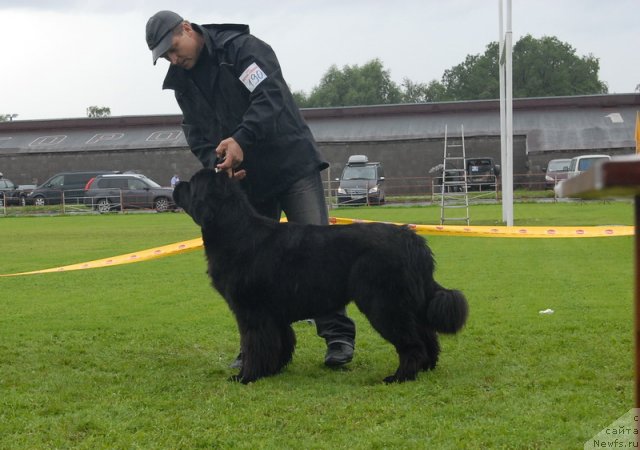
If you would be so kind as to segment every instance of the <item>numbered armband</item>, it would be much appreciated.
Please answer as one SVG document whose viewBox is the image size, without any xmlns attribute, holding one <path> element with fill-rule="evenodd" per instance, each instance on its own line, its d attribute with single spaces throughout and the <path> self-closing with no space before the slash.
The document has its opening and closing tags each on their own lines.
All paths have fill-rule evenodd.
<svg viewBox="0 0 640 450">
<path fill-rule="evenodd" d="M 254 62 L 246 68 L 244 72 L 239 77 L 240 80 L 250 92 L 253 92 L 257 86 L 265 80 L 267 76 L 263 70 Z"/>
</svg>

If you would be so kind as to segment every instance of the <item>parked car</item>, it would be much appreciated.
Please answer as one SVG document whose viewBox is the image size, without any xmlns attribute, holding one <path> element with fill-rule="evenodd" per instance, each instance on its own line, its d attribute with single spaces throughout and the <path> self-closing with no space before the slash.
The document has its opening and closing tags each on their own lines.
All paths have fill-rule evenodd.
<svg viewBox="0 0 640 450">
<path fill-rule="evenodd" d="M 568 178 L 571 178 L 589 169 L 591 166 L 600 161 L 606 160 L 610 160 L 612 158 L 608 155 L 602 154 L 595 154 L 591 155 L 585 155 L 577 156 L 571 159 L 569 166 L 568 174 Z"/>
<path fill-rule="evenodd" d="M 434 193 L 449 192 L 464 192 L 465 188 L 465 169 L 447 169 L 444 172 L 444 164 L 439 164 L 429 169 L 429 174 L 433 174 L 434 176 L 432 183 L 432 188 Z"/>
<path fill-rule="evenodd" d="M 570 158 L 561 158 L 559 159 L 553 159 L 548 162 L 547 167 L 542 170 L 545 172 L 545 186 L 547 189 L 552 188 L 559 182 L 567 178 L 569 173 L 569 168 L 571 160 Z"/>
<path fill-rule="evenodd" d="M 24 206 L 26 205 L 26 199 L 29 194 L 37 187 L 33 184 L 25 184 L 23 185 L 18 185 L 16 189 L 13 191 L 12 196 L 9 200 L 9 204 Z"/>
<path fill-rule="evenodd" d="M 154 209 L 159 212 L 175 209 L 175 204 L 172 197 L 173 189 L 168 187 L 162 187 L 157 183 L 144 175 L 133 173 L 122 173 L 118 174 L 105 174 L 96 176 L 87 183 L 83 195 L 85 204 L 100 212 L 107 212 L 118 209 Z"/>
<path fill-rule="evenodd" d="M 339 186 L 337 191 L 338 205 L 357 204 L 383 204 L 385 201 L 385 196 L 383 184 L 384 180 L 384 175 L 382 163 L 378 162 L 369 162 L 366 155 L 354 155 L 350 156 L 339 181 Z"/>
<path fill-rule="evenodd" d="M 12 181 L 6 178 L 0 173 L 0 207 L 11 204 L 13 200 L 15 191 L 16 191 L 17 187 Z"/>
<path fill-rule="evenodd" d="M 84 189 L 88 181 L 94 177 L 101 174 L 114 173 L 113 171 L 90 171 L 88 172 L 76 172 L 60 173 L 53 176 L 30 192 L 25 198 L 25 204 L 41 206 L 50 204 L 71 203 L 82 203 L 82 198 L 84 195 Z"/>
<path fill-rule="evenodd" d="M 598 162 L 610 160 L 612 158 L 608 155 L 602 155 L 596 154 L 594 155 L 585 155 L 577 156 L 571 159 L 568 172 L 567 179 L 576 176 L 585 171 Z M 567 180 L 563 180 L 554 187 L 556 195 L 561 191 L 561 184 Z"/>
<path fill-rule="evenodd" d="M 36 186 L 33 185 L 17 185 L 10 180 L 4 177 L 2 173 L 0 173 L 0 207 L 14 205 L 24 205 L 24 199 L 29 192 Z"/>
<path fill-rule="evenodd" d="M 500 174 L 500 166 L 495 164 L 493 158 L 487 157 L 481 157 L 477 158 L 466 158 L 467 180 L 468 191 L 476 190 L 480 191 L 487 190 L 496 190 L 497 178 Z"/>
<path fill-rule="evenodd" d="M 462 169 L 447 169 L 439 181 L 440 185 L 441 191 L 448 192 L 465 192 L 465 171 Z"/>
</svg>

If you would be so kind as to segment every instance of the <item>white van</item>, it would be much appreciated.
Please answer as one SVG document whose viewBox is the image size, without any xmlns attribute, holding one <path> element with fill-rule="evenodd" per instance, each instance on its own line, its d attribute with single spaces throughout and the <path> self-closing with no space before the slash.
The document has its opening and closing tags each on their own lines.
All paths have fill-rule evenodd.
<svg viewBox="0 0 640 450">
<path fill-rule="evenodd" d="M 612 158 L 608 155 L 584 155 L 580 156 L 577 156 L 571 159 L 569 166 L 568 177 L 569 178 L 573 177 L 587 170 L 594 164 L 599 161 L 605 160 L 609 160 Z"/>
</svg>

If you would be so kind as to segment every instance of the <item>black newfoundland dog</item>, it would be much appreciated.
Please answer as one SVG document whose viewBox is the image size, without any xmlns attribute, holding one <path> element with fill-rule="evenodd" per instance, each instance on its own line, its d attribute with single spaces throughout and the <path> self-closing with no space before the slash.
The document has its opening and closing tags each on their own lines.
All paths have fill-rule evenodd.
<svg viewBox="0 0 640 450">
<path fill-rule="evenodd" d="M 335 311 L 353 300 L 375 329 L 394 346 L 399 356 L 399 368 L 383 380 L 388 383 L 415 380 L 419 371 L 435 369 L 440 349 L 436 332 L 455 333 L 464 325 L 468 312 L 467 302 L 461 291 L 445 289 L 433 279 L 434 259 L 424 240 L 407 227 L 376 223 L 333 226 L 321 226 L 281 223 L 262 217 L 255 212 L 238 184 L 225 173 L 203 168 L 187 182 L 180 182 L 173 193 L 175 202 L 186 211 L 201 228 L 210 276 L 214 286 L 224 298 L 235 315 L 240 330 L 243 365 L 235 380 L 248 383 L 279 372 L 290 362 L 296 342 L 291 323 Z"/>
</svg>

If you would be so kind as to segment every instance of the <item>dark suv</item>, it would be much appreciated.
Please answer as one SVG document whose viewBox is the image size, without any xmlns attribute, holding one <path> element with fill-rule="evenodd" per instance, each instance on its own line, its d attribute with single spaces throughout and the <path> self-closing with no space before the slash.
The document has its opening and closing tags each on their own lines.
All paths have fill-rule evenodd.
<svg viewBox="0 0 640 450">
<path fill-rule="evenodd" d="M 88 181 L 99 174 L 114 173 L 105 171 L 92 171 L 88 172 L 76 172 L 60 173 L 53 176 L 43 183 L 35 188 L 25 198 L 25 204 L 36 205 L 41 206 L 51 204 L 72 203 L 82 203 L 82 198 L 84 195 L 84 189 Z"/>
<path fill-rule="evenodd" d="M 7 206 L 13 203 L 18 204 L 19 202 L 19 195 L 15 194 L 17 193 L 18 186 L 14 184 L 11 180 L 3 177 L 2 173 L 0 173 L 0 207 Z"/>
<path fill-rule="evenodd" d="M 168 187 L 162 187 L 156 182 L 141 174 L 129 173 L 122 174 L 111 174 L 99 175 L 89 181 L 84 189 L 84 201 L 86 205 L 101 212 L 108 212 L 113 210 L 132 209 L 154 209 L 161 212 L 176 208 L 172 198 L 173 189 Z"/>
<path fill-rule="evenodd" d="M 479 191 L 486 190 L 496 190 L 497 179 L 500 174 L 500 166 L 495 164 L 492 158 L 488 157 L 482 157 L 478 158 L 466 158 L 467 180 L 468 190 L 475 190 Z"/>
<path fill-rule="evenodd" d="M 385 196 L 383 184 L 385 178 L 381 162 L 369 162 L 367 156 L 363 155 L 351 155 L 341 175 L 337 192 L 338 202 L 339 205 L 348 205 L 362 203 L 379 205 L 385 203 Z"/>
</svg>

